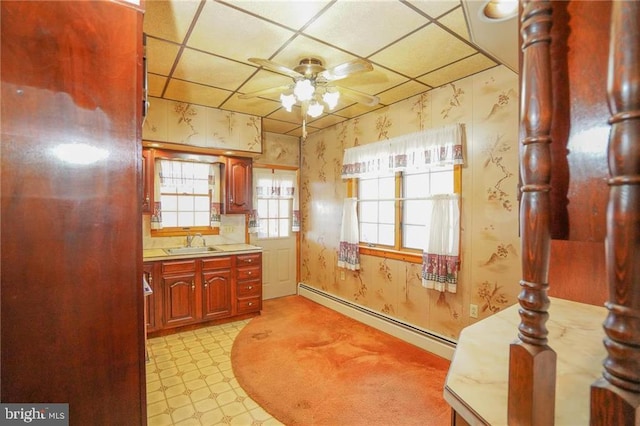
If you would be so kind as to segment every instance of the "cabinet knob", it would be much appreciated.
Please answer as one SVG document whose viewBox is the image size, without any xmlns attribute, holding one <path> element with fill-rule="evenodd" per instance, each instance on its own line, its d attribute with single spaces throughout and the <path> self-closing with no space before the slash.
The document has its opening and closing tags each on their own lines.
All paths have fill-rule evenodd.
<svg viewBox="0 0 640 426">
<path fill-rule="evenodd" d="M 252 263 L 252 259 L 247 259 L 246 262 L 248 263 Z"/>
<path fill-rule="evenodd" d="M 252 286 L 248 286 L 247 289 L 250 290 L 253 288 Z"/>
<path fill-rule="evenodd" d="M 195 284 L 193 280 L 192 279 L 191 286 L 193 292 L 195 289 Z"/>
<path fill-rule="evenodd" d="M 252 271 L 250 271 L 249 270 L 248 275 L 252 275 Z"/>
<path fill-rule="evenodd" d="M 204 288 L 207 288 L 208 287 L 208 283 L 205 283 L 204 286 Z"/>
<path fill-rule="evenodd" d="M 248 306 L 252 306 L 253 304 L 253 302 L 248 302 Z"/>
</svg>

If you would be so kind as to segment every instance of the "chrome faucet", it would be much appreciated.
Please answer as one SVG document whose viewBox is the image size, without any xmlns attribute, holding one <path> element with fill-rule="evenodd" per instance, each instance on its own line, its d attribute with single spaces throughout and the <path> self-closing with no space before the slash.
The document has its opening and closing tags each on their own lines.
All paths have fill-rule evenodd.
<svg viewBox="0 0 640 426">
<path fill-rule="evenodd" d="M 197 233 L 194 235 L 188 232 L 186 238 L 186 247 L 191 247 L 193 242 L 194 238 L 199 237 L 201 237 L 203 240 L 203 246 L 205 245 L 205 241 L 201 233 Z"/>
</svg>

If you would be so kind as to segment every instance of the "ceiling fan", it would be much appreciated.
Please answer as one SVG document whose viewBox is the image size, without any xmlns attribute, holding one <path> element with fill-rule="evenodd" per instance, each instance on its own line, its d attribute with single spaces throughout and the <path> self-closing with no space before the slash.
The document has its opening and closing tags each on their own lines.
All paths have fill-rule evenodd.
<svg viewBox="0 0 640 426">
<path fill-rule="evenodd" d="M 340 94 L 366 106 L 376 106 L 379 102 L 379 98 L 356 90 L 334 85 L 333 82 L 346 78 L 352 75 L 373 70 L 372 63 L 363 59 L 357 59 L 326 69 L 320 59 L 309 57 L 301 60 L 297 66 L 290 68 L 267 59 L 249 58 L 249 61 L 266 69 L 291 77 L 294 81 L 288 85 L 275 87 L 239 95 L 240 99 L 246 99 L 281 92 L 280 99 L 284 108 L 290 112 L 294 104 L 300 104 L 303 120 L 303 128 L 306 124 L 306 115 L 313 117 L 318 117 L 324 112 L 324 108 L 333 109 L 337 104 Z M 302 136 L 306 134 L 305 128 Z"/>
</svg>

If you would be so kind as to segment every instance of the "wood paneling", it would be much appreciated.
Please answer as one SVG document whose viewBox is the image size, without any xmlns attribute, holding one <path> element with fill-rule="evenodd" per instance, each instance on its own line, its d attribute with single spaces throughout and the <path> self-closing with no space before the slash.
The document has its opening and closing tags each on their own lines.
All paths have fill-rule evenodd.
<svg viewBox="0 0 640 426">
<path fill-rule="evenodd" d="M 551 143 L 552 166 L 551 175 L 551 200 L 552 205 L 551 228 L 552 238 L 576 241 L 602 242 L 606 233 L 605 218 L 608 191 L 606 180 L 608 175 L 606 149 L 609 113 L 606 101 L 606 86 L 611 2 L 552 1 L 553 15 L 551 58 L 553 101 Z"/>
<path fill-rule="evenodd" d="M 144 326 L 143 312 L 140 183 L 141 146 L 139 137 L 142 12 L 114 2 L 1 2 L 1 7 L 2 148 L 1 217 L 2 269 L 1 286 L 1 370 L 1 402 L 70 403 L 70 425 L 146 424 Z"/>
</svg>

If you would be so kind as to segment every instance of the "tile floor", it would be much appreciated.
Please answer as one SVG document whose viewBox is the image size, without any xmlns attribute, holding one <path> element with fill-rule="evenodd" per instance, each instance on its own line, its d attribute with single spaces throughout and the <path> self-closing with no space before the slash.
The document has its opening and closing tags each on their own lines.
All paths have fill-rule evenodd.
<svg viewBox="0 0 640 426">
<path fill-rule="evenodd" d="M 231 364 L 231 350 L 234 339 L 249 320 L 245 320 L 203 328 L 148 340 L 147 385 L 148 426 L 204 426 L 223 425 L 260 426 L 283 425 L 273 418 L 246 394 L 235 379 Z"/>
</svg>

